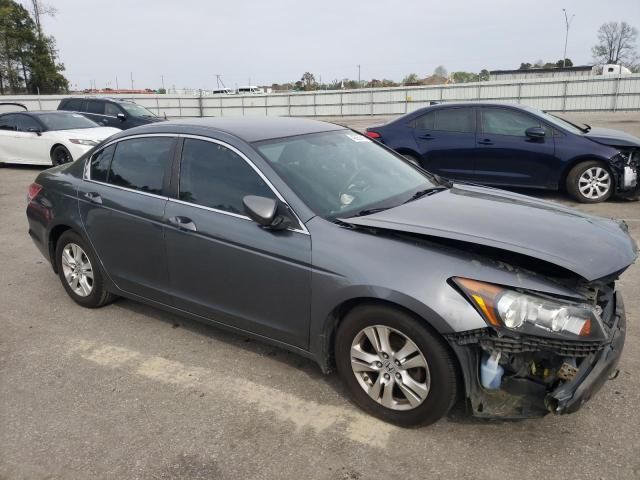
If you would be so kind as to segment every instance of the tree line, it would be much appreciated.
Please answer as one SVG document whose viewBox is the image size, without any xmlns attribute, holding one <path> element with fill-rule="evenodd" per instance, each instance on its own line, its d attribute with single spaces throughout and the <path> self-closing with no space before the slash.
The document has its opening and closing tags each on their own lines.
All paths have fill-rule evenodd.
<svg viewBox="0 0 640 480">
<path fill-rule="evenodd" d="M 38 12 L 38 3 L 34 0 L 34 16 L 20 4 L 12 0 L 0 0 L 0 94 L 35 93 L 59 93 L 68 91 L 68 80 L 63 76 L 64 65 L 58 62 L 54 38 L 43 33 Z"/>
</svg>

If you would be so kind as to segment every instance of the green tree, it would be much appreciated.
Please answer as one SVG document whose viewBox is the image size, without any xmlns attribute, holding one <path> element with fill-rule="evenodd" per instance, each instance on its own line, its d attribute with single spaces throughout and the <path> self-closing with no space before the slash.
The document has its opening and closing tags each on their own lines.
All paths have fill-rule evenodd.
<svg viewBox="0 0 640 480">
<path fill-rule="evenodd" d="M 419 82 L 420 80 L 417 74 L 413 73 L 412 73 L 408 75 L 402 80 L 403 85 L 404 84 L 415 84 Z"/>
<path fill-rule="evenodd" d="M 11 92 L 15 93 L 23 91 L 34 93 L 39 91 L 43 93 L 57 93 L 68 89 L 68 82 L 63 75 L 64 65 L 56 62 L 56 51 L 54 39 L 41 33 L 29 13 L 23 6 L 12 0 L 0 0 L 0 94 Z"/>
<path fill-rule="evenodd" d="M 315 78 L 313 74 L 309 72 L 305 72 L 302 76 L 300 81 L 302 82 L 304 91 L 305 90 L 316 90 L 317 88 L 317 84 Z"/>
<path fill-rule="evenodd" d="M 481 81 L 488 81 L 490 78 L 490 72 L 486 69 L 482 69 L 479 74 L 478 76 L 478 80 Z"/>
<path fill-rule="evenodd" d="M 440 65 L 434 69 L 433 75 L 435 75 L 443 77 L 448 77 L 448 73 L 446 68 L 442 65 Z"/>
<path fill-rule="evenodd" d="M 453 72 L 451 75 L 455 83 L 462 83 L 475 82 L 479 80 L 479 75 L 472 72 L 468 72 L 461 71 L 457 72 Z"/>
<path fill-rule="evenodd" d="M 627 66 L 633 66 L 638 59 L 637 45 L 638 29 L 623 21 L 618 23 L 613 21 L 603 24 L 598 31 L 598 43 L 592 47 L 592 54 L 594 59 L 597 63 L 608 64 L 619 64 Z"/>
<path fill-rule="evenodd" d="M 520 64 L 519 70 L 527 70 L 532 68 L 532 64 L 527 62 L 528 63 L 524 63 L 524 62 Z"/>
</svg>

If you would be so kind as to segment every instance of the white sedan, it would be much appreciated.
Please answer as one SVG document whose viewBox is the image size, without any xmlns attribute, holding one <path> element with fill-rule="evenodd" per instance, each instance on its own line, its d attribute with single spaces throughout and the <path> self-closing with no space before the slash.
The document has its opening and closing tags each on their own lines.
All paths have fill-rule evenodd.
<svg viewBox="0 0 640 480">
<path fill-rule="evenodd" d="M 117 128 L 103 127 L 81 115 L 69 112 L 54 111 L 44 112 L 26 112 L 1 113 L 0 118 L 0 163 L 30 164 L 39 165 L 57 165 L 73 161 L 105 139 L 121 131 Z"/>
</svg>

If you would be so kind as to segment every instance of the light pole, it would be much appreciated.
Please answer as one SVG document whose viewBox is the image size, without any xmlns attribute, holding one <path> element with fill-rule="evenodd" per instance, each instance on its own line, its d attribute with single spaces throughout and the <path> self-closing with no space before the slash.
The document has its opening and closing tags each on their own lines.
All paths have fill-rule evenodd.
<svg viewBox="0 0 640 480">
<path fill-rule="evenodd" d="M 563 68 L 566 68 L 566 63 L 567 47 L 569 31 L 570 26 L 572 21 L 575 16 L 575 14 L 574 14 L 569 17 L 565 8 L 563 8 L 564 18 L 565 16 L 566 31 L 564 47 L 563 64 Z"/>
<path fill-rule="evenodd" d="M 360 87 L 361 79 L 361 66 L 359 63 L 357 66 L 356 64 L 358 71 L 358 88 Z"/>
</svg>

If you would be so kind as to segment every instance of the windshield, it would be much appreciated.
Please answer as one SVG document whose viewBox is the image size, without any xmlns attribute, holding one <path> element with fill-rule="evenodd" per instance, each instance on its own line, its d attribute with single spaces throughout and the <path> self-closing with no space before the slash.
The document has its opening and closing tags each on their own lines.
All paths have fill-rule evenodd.
<svg viewBox="0 0 640 480">
<path fill-rule="evenodd" d="M 46 129 L 51 131 L 77 129 L 94 128 L 101 126 L 80 114 L 61 112 L 51 112 L 51 113 L 38 114 L 38 119 L 45 125 Z"/>
<path fill-rule="evenodd" d="M 586 132 L 587 130 L 581 128 L 561 118 L 543 111 L 533 108 L 528 107 L 527 110 L 528 110 L 542 118 L 546 121 L 554 125 L 562 128 L 571 132 L 575 134 L 581 134 Z"/>
<path fill-rule="evenodd" d="M 255 145 L 261 154 L 296 193 L 316 214 L 329 219 L 365 214 L 365 210 L 394 207 L 412 198 L 416 192 L 436 186 L 432 178 L 366 137 L 350 131 L 342 130 L 260 142 Z"/>
<path fill-rule="evenodd" d="M 144 107 L 134 103 L 119 103 L 120 106 L 125 109 L 126 112 L 132 116 L 137 117 L 156 117 L 156 115 L 151 112 Z"/>
</svg>

